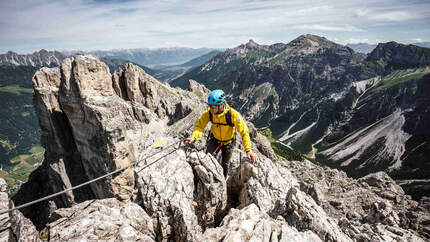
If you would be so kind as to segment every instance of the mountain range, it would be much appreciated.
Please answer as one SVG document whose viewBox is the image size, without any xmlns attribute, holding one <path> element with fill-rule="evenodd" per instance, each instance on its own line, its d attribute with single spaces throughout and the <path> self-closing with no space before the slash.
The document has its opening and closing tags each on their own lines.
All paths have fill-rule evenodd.
<svg viewBox="0 0 430 242">
<path fill-rule="evenodd" d="M 240 141 L 232 146 L 232 156 L 226 173 L 213 155 L 204 152 L 206 138 L 189 146 L 182 143 L 191 130 L 194 122 L 207 107 L 208 89 L 195 81 L 189 80 L 188 90 L 182 90 L 156 80 L 139 67 L 130 63 L 111 74 L 107 65 L 94 56 L 86 55 L 64 59 L 60 67 L 40 69 L 33 77 L 34 104 L 42 132 L 42 143 L 45 150 L 43 163 L 30 175 L 29 179 L 12 198 L 7 197 L 4 179 L 0 179 L 0 212 L 10 209 L 7 213 L 0 213 L 0 238 L 9 241 L 245 241 L 424 241 L 430 240 L 430 199 L 425 197 L 415 202 L 384 172 L 373 173 L 359 179 L 351 179 L 342 171 L 316 165 L 308 161 L 287 160 L 275 154 L 268 140 L 248 122 L 249 134 L 254 153 L 259 157 L 257 164 L 248 160 Z"/>
<path fill-rule="evenodd" d="M 219 54 L 205 64 L 172 81 L 171 85 L 186 88 L 186 82 L 190 79 L 198 81 L 211 89 L 221 88 L 227 92 L 229 102 L 255 124 L 259 128 L 270 128 L 277 141 L 302 153 L 315 162 L 344 170 L 353 177 L 360 177 L 374 171 L 386 171 L 404 184 L 405 189 L 416 198 L 429 193 L 430 166 L 429 153 L 430 136 L 424 127 L 430 126 L 430 120 L 427 109 L 430 105 L 427 95 L 428 91 L 430 58 L 430 49 L 411 45 L 405 45 L 394 42 L 381 43 L 368 55 L 354 52 L 351 48 L 340 45 L 315 35 L 303 35 L 287 44 L 259 45 L 252 40 L 247 43 Z"/>
<path fill-rule="evenodd" d="M 48 51 L 43 49 L 40 51 L 38 51 L 31 54 L 21 55 L 10 51 L 5 54 L 0 54 L 0 65 L 28 66 L 39 67 L 47 66 L 50 67 L 58 66 L 61 62 L 66 56 L 60 52 L 56 51 Z"/>
<path fill-rule="evenodd" d="M 91 54 L 100 58 L 117 59 L 121 59 L 125 60 L 141 65 L 153 68 L 159 65 L 180 65 L 195 58 L 197 58 L 210 52 L 214 50 L 209 48 L 200 48 L 196 49 L 192 48 L 176 47 L 170 48 L 148 49 L 141 48 L 139 49 L 108 50 L 84 51 L 77 50 L 75 51 L 63 51 L 62 53 L 67 56 L 70 56 L 78 54 Z"/>
<path fill-rule="evenodd" d="M 371 52 L 376 48 L 377 44 L 359 43 L 355 43 L 357 44 L 348 44 L 345 46 L 349 47 L 355 51 L 361 53 L 365 53 L 367 54 Z M 412 45 L 420 46 L 421 47 L 430 48 L 430 42 L 418 42 L 416 43 L 412 43 Z"/>
</svg>

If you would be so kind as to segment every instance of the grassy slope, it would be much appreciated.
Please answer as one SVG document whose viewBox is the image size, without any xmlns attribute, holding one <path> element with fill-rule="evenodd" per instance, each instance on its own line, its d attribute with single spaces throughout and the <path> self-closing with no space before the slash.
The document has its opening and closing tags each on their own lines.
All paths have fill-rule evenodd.
<svg viewBox="0 0 430 242">
<path fill-rule="evenodd" d="M 291 160 L 301 161 L 304 159 L 302 155 L 296 151 L 290 149 L 281 144 L 277 143 L 275 139 L 272 137 L 272 133 L 270 129 L 268 128 L 258 131 L 262 134 L 266 136 L 271 144 L 271 146 L 276 154 L 288 160 L 293 161 Z"/>
<path fill-rule="evenodd" d="M 37 166 L 41 164 L 44 158 L 44 149 L 40 146 L 33 146 L 29 151 L 28 149 L 27 154 L 21 154 L 12 158 L 10 161 L 12 164 L 8 166 L 2 166 L 4 170 L 0 170 L 0 178 L 4 178 L 9 188 L 9 194 L 12 195 L 16 192 L 16 187 L 13 186 L 19 182 L 27 182 L 29 174 L 37 168 Z"/>
<path fill-rule="evenodd" d="M 31 79 L 38 68 L 34 67 L 20 66 L 0 66 L 0 165 L 2 169 L 0 173 L 0 177 L 4 178 L 10 187 L 17 183 L 17 180 L 26 181 L 30 172 L 36 168 L 32 165 L 40 164 L 43 159 L 43 149 L 40 145 L 40 130 L 32 102 L 33 94 L 32 83 Z"/>
<path fill-rule="evenodd" d="M 414 74 L 403 76 L 398 77 L 397 75 L 393 75 L 393 78 L 386 78 L 382 79 L 379 83 L 366 92 L 366 94 L 361 98 L 360 99 L 357 106 L 359 106 L 372 99 L 374 95 L 398 84 L 407 82 L 411 80 L 418 79 L 420 79 L 428 73 L 418 73 Z"/>
</svg>

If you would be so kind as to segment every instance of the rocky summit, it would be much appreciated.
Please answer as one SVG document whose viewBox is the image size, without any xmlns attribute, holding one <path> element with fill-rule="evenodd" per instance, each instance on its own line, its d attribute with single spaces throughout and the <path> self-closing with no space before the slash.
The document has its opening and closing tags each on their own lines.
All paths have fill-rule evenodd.
<svg viewBox="0 0 430 242">
<path fill-rule="evenodd" d="M 11 200 L 6 195 L 4 181 L 0 179 L 0 211 L 70 188 L 114 171 L 118 172 L 90 184 L 28 207 L 0 215 L 2 222 L 1 241 L 249 241 L 425 241 L 430 239 L 430 201 L 424 197 L 420 202 L 414 201 L 389 177 L 383 172 L 369 175 L 359 180 L 350 178 L 342 171 L 318 166 L 306 161 L 288 161 L 276 156 L 268 140 L 258 132 L 252 124 L 248 123 L 253 149 L 260 159 L 256 165 L 247 160 L 239 141 L 235 148 L 226 178 L 222 167 L 212 155 L 204 153 L 205 139 L 192 146 L 184 146 L 182 141 L 188 136 L 195 121 L 206 107 L 207 88 L 191 80 L 187 90 L 172 88 L 167 83 L 161 83 L 133 64 L 129 64 L 111 74 L 108 67 L 95 57 L 87 55 L 65 59 L 59 68 L 42 68 L 33 76 L 34 102 L 42 133 L 42 144 L 46 150 L 43 164 L 31 174 L 29 179 Z"/>
</svg>

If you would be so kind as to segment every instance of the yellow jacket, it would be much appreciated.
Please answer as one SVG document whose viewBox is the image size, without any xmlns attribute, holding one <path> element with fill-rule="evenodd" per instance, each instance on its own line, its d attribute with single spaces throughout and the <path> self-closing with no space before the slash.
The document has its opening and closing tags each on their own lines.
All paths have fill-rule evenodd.
<svg viewBox="0 0 430 242">
<path fill-rule="evenodd" d="M 226 118 L 225 116 L 229 109 L 231 112 L 231 120 L 235 127 L 224 125 L 212 124 L 211 128 L 211 132 L 217 140 L 225 144 L 231 143 L 234 137 L 236 129 L 240 132 L 242 139 L 243 145 L 246 152 L 252 151 L 252 148 L 250 140 L 249 131 L 247 126 L 244 120 L 240 114 L 226 103 L 224 112 L 218 115 L 213 115 L 213 122 L 227 124 Z M 205 128 L 207 124 L 210 120 L 210 108 L 206 109 L 197 121 L 196 121 L 194 126 L 194 130 L 191 136 L 193 138 L 195 138 L 195 140 L 199 140 L 202 136 Z"/>
</svg>

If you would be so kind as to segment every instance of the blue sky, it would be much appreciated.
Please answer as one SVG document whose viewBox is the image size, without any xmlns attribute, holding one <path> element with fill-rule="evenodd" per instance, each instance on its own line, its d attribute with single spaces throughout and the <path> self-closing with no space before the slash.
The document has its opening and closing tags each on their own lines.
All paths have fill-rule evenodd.
<svg viewBox="0 0 430 242">
<path fill-rule="evenodd" d="M 41 49 L 54 50 L 103 50 L 137 48 L 188 47 L 232 48 L 253 39 L 260 44 L 286 43 L 303 34 L 316 34 L 341 44 L 364 42 L 371 43 L 387 42 L 392 40 L 403 43 L 424 42 L 430 41 L 430 0 L 414 1 L 384 0 L 365 1 L 359 0 L 336 1 L 276 0 L 188 0 L 178 1 L 172 0 L 146 1 L 92 0 L 74 0 L 66 1 L 44 0 L 0 0 L 0 54 L 10 50 L 19 53 L 30 53 Z"/>
</svg>

